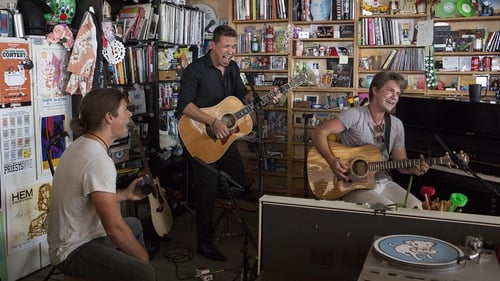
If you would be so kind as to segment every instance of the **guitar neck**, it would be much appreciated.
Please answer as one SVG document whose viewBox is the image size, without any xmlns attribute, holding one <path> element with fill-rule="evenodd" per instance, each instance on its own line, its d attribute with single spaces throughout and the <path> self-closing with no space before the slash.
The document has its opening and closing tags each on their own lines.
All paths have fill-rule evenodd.
<svg viewBox="0 0 500 281">
<path fill-rule="evenodd" d="M 143 172 L 146 173 L 150 180 L 153 180 L 153 177 L 151 173 L 149 165 L 142 142 L 140 138 L 139 134 L 136 129 L 136 124 L 132 121 L 129 122 L 129 126 L 131 133 L 133 142 L 136 144 L 140 152 L 141 159 L 143 167 Z"/>
<path fill-rule="evenodd" d="M 427 162 L 430 166 L 437 165 L 445 165 L 449 163 L 442 157 L 435 158 L 428 158 L 424 160 L 420 159 L 391 160 L 389 161 L 372 162 L 368 163 L 369 169 L 371 171 L 375 171 L 395 169 L 405 168 L 409 168 L 417 165 L 423 161 Z"/>
<path fill-rule="evenodd" d="M 251 113 L 267 105 L 267 104 L 278 94 L 272 91 L 267 94 L 259 98 L 261 99 L 256 103 L 254 103 L 246 105 L 240 110 L 236 112 L 235 113 L 236 118 L 239 119 L 246 115 Z M 285 94 L 291 87 L 290 83 L 287 83 L 279 87 L 279 92 L 283 94 Z"/>
</svg>

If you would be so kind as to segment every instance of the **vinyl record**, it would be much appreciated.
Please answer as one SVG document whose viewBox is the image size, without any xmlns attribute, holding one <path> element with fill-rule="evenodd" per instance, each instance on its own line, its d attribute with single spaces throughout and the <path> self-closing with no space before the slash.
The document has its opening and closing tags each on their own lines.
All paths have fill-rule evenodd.
<svg viewBox="0 0 500 281">
<path fill-rule="evenodd" d="M 442 18 L 455 17 L 457 14 L 457 0 L 443 0 L 440 2 L 432 6 L 432 11 L 437 18 Z"/>
<path fill-rule="evenodd" d="M 462 16 L 466 17 L 470 17 L 474 16 L 476 11 L 475 10 L 474 6 L 471 4 L 470 0 L 458 0 L 456 6 L 458 11 Z"/>
</svg>

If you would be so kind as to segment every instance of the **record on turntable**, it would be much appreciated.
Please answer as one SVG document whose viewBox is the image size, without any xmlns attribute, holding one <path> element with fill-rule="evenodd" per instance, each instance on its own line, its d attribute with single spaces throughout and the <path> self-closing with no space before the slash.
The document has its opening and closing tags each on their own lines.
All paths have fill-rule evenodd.
<svg viewBox="0 0 500 281">
<path fill-rule="evenodd" d="M 458 262 L 458 258 L 464 256 L 463 251 L 454 245 L 439 239 L 425 236 L 413 235 L 391 235 L 378 238 L 374 241 L 372 251 L 373 255 L 377 258 L 386 261 L 391 264 L 398 266 L 415 269 L 446 271 L 455 269 L 463 265 Z"/>
<path fill-rule="evenodd" d="M 431 10 L 437 18 L 442 18 L 455 17 L 457 14 L 457 0 L 443 0 L 438 3 L 433 5 L 431 8 Z"/>
</svg>

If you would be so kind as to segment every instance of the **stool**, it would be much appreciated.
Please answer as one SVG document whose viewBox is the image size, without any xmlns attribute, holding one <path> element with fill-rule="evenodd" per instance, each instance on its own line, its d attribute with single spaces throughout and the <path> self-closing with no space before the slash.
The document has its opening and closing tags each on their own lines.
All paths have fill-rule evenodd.
<svg viewBox="0 0 500 281">
<path fill-rule="evenodd" d="M 66 275 L 64 275 L 63 281 L 88 281 L 88 279 L 83 279 L 78 277 Z"/>
</svg>

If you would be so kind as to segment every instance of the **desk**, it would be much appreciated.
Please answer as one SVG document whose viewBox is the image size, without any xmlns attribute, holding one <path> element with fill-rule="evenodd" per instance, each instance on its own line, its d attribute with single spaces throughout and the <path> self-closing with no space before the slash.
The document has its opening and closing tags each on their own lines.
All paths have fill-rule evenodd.
<svg viewBox="0 0 500 281">
<path fill-rule="evenodd" d="M 265 195 L 260 199 L 259 230 L 259 272 L 287 272 L 287 274 L 314 274 L 330 279 L 335 272 L 335 280 L 349 281 L 357 279 L 374 237 L 397 234 L 409 234 L 430 236 L 457 245 L 463 245 L 467 235 L 481 235 L 485 245 L 496 249 L 500 243 L 500 217 L 471 214 L 440 212 L 424 210 L 403 209 L 375 215 L 373 211 L 353 203 Z"/>
</svg>

